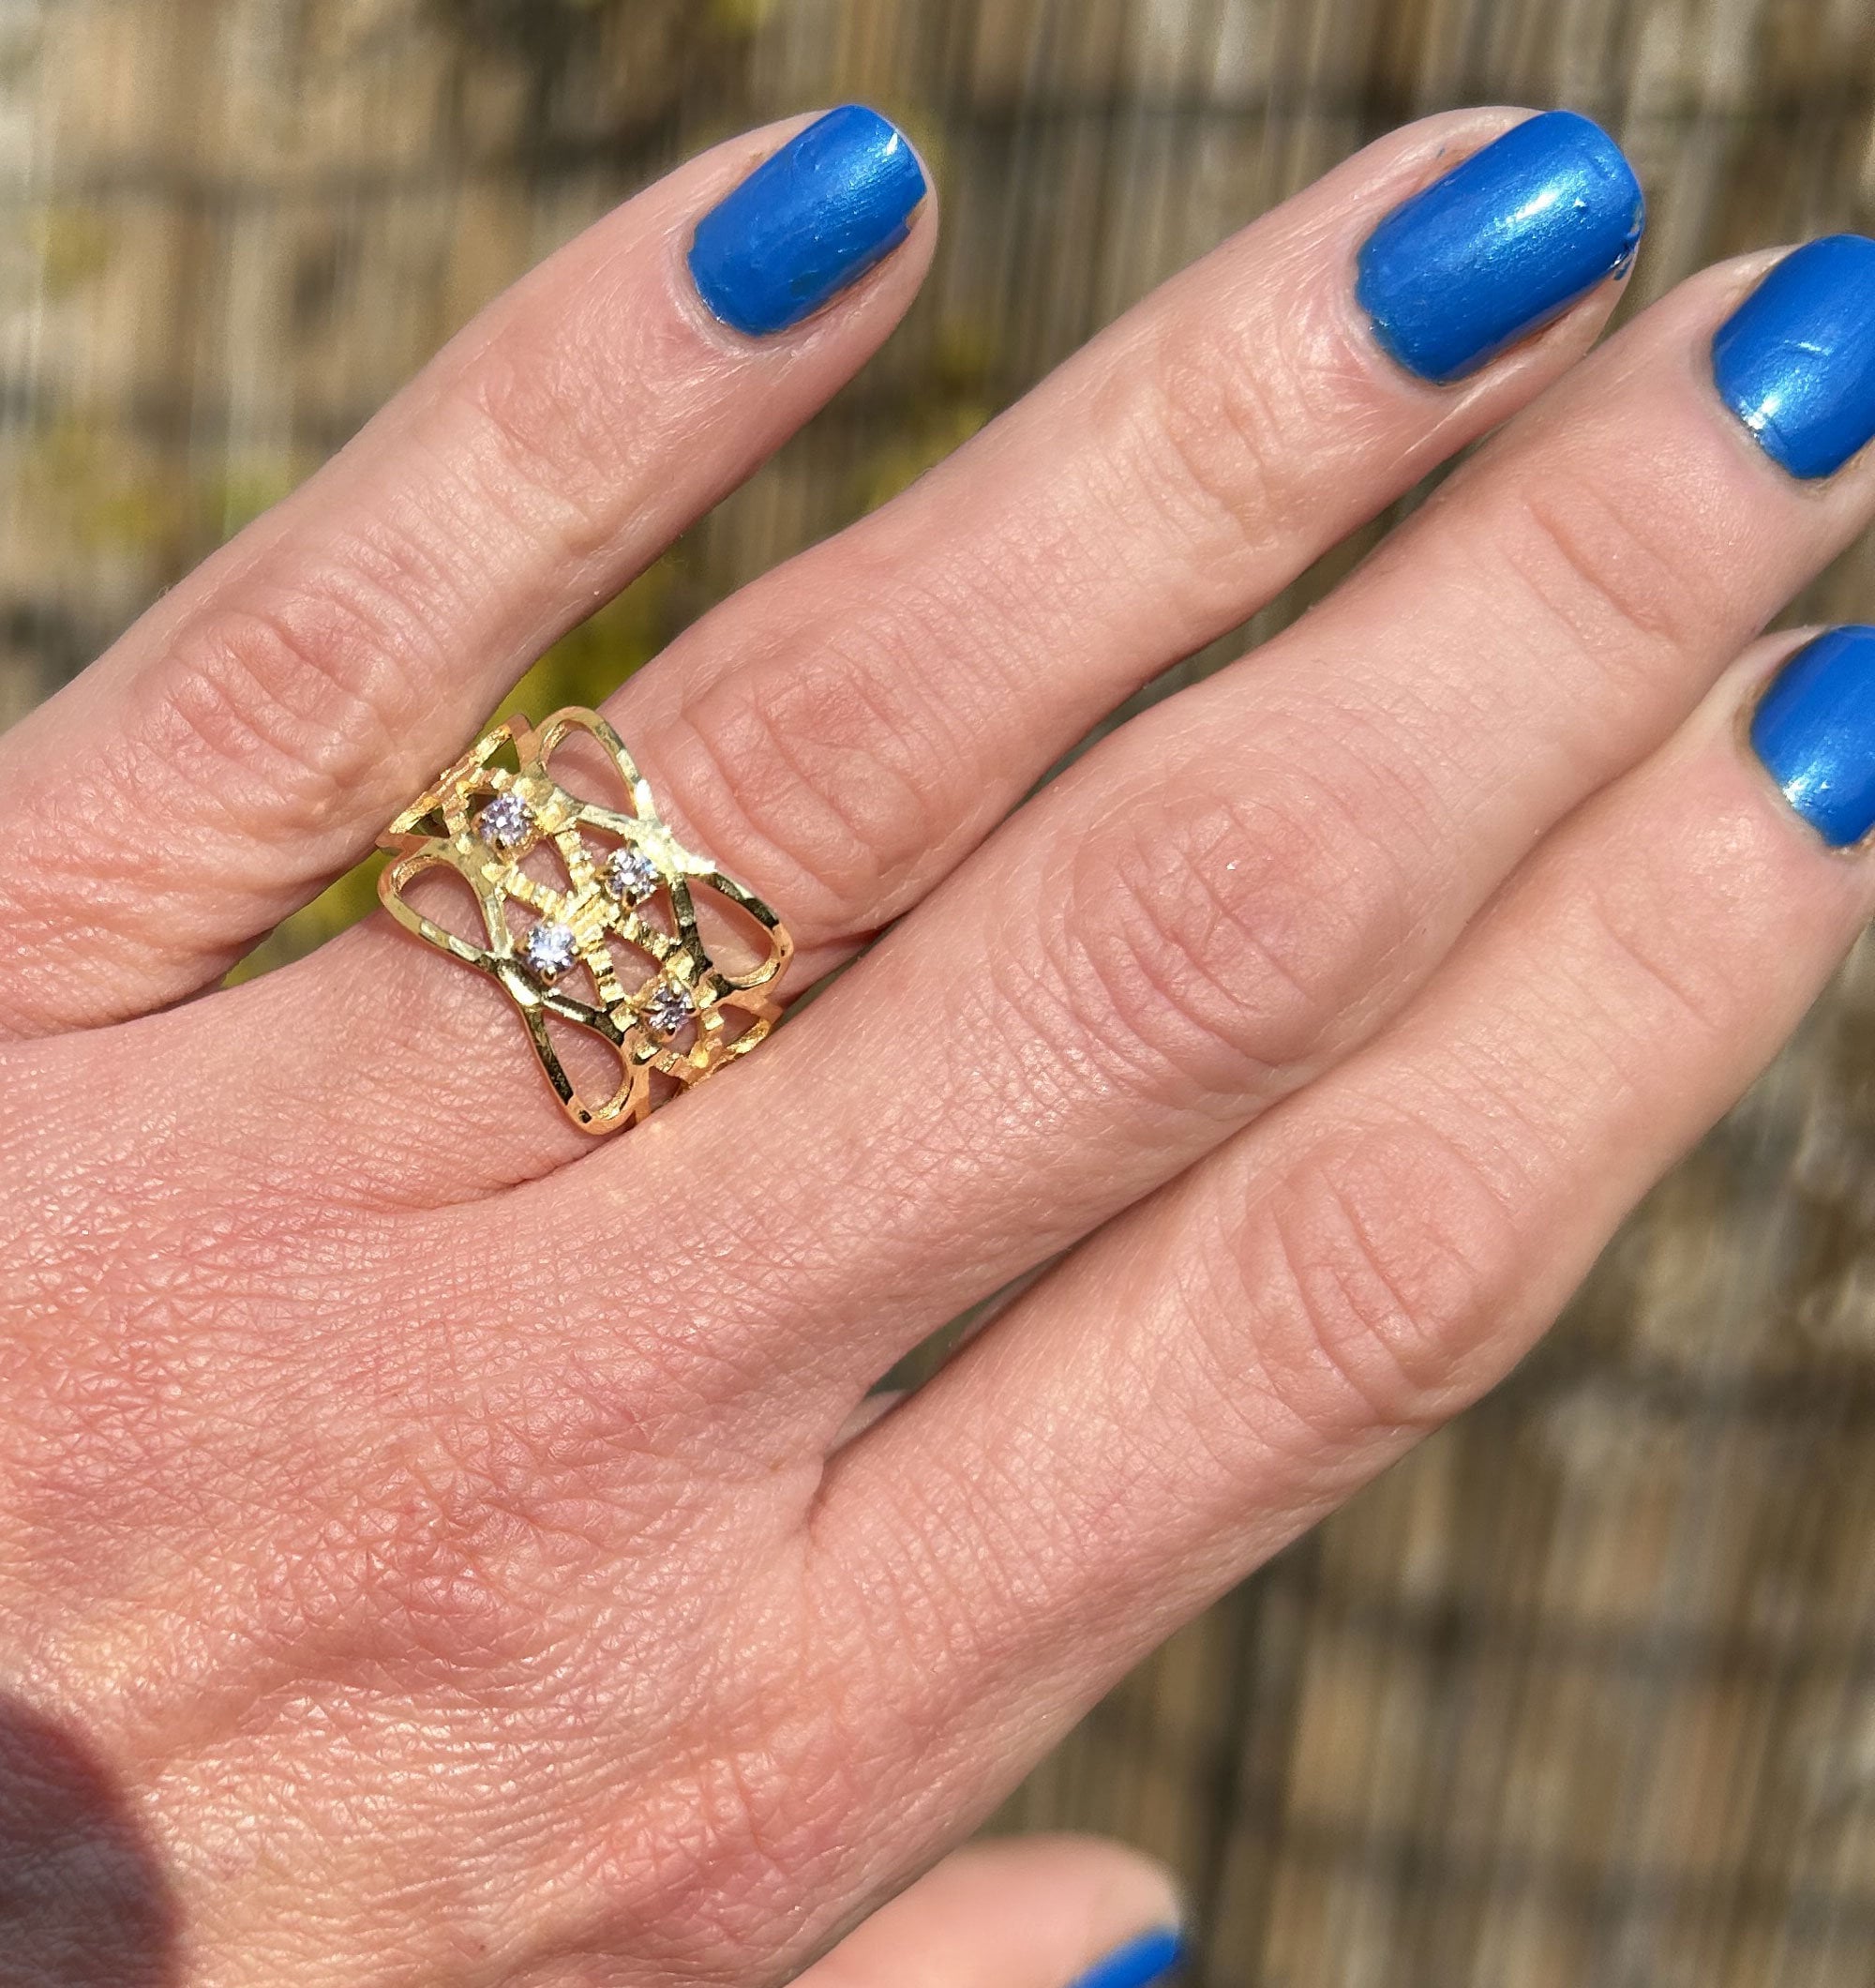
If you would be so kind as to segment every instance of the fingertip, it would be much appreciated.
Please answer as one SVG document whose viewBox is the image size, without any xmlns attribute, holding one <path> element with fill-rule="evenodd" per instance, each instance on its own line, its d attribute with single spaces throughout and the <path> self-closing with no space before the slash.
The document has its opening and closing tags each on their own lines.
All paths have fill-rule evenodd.
<svg viewBox="0 0 1875 1988">
<path fill-rule="evenodd" d="M 1161 1863 L 1126 1845 L 1088 1836 L 1042 1835 L 981 1840 L 954 1853 L 860 1928 L 803 1981 L 806 1988 L 899 1988 L 908 1983 L 969 1981 L 973 1988 L 1147 1988 L 1166 1979 L 1185 1951 L 1182 1904 L 1177 1883 Z"/>
<path fill-rule="evenodd" d="M 1748 709 L 1747 733 L 1752 751 L 1791 808 L 1833 851 L 1860 849 L 1875 829 L 1875 627 L 1845 624 L 1818 632 L 1783 658 Z"/>
<path fill-rule="evenodd" d="M 1553 111 L 1527 117 L 1447 170 L 1385 216 L 1361 245 L 1357 261 L 1356 294 L 1380 346 L 1395 363 L 1421 380 L 1443 386 L 1467 378 L 1629 270 L 1645 224 L 1645 201 L 1637 176 L 1618 144 L 1595 122 L 1571 111 Z"/>
<path fill-rule="evenodd" d="M 1103 1928 L 1119 1934 L 1183 1922 L 1185 1914 L 1183 1891 L 1175 1875 L 1162 1861 L 1133 1846 L 1109 1838 L 1070 1830 L 980 1839 L 954 1854 L 949 1865 L 966 1874 L 1021 1883 L 1031 1896 L 1057 1898 L 1078 1904 L 1099 1916 Z"/>
<path fill-rule="evenodd" d="M 1176 1926 L 1161 1926 L 1131 1939 L 1103 1957 L 1072 1984 L 1072 1988 L 1155 1988 L 1177 1970 L 1185 1957 L 1184 1934 Z"/>
<path fill-rule="evenodd" d="M 931 178 L 913 143 L 893 122 L 868 105 L 850 104 L 827 112 L 787 138 L 698 219 L 685 259 L 698 295 L 715 321 L 750 339 L 767 339 L 792 329 L 838 301 L 907 245 L 921 220 L 931 224 Z"/>
</svg>

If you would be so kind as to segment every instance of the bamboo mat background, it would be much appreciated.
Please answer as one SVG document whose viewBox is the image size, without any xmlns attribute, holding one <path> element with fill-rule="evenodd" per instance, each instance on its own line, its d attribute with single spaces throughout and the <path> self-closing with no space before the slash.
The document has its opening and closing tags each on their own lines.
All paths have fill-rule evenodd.
<svg viewBox="0 0 1875 1988">
<path fill-rule="evenodd" d="M 864 96 L 904 119 L 934 159 L 947 197 L 947 238 L 925 299 L 885 355 L 817 425 L 617 605 L 546 660 L 532 696 L 595 699 L 712 599 L 899 488 L 1155 281 L 1387 126 L 1457 102 L 1570 103 L 1619 131 L 1646 180 L 1654 219 L 1635 288 L 1643 300 L 1718 254 L 1875 220 L 1875 22 L 1865 0 L 0 0 L 0 723 L 54 687 L 184 569 L 333 449 L 479 302 L 616 199 L 696 146 L 761 118 Z M 1500 1393 L 1189 1630 L 1100 1709 L 1008 1805 L 1007 1823 L 1112 1830 L 1170 1858 L 1192 1889 L 1205 1988 L 1858 1988 L 1875 1978 L 1875 966 L 1865 949 L 1778 1067 L 1630 1223 L 1553 1338 Z M 1875 574 L 1865 544 L 1816 587 L 1803 612 L 1875 618 Z M 353 879 L 273 942 L 268 958 L 305 946 L 365 901 Z M 1279 626 L 1351 560 L 1341 552 L 1246 632 Z"/>
</svg>

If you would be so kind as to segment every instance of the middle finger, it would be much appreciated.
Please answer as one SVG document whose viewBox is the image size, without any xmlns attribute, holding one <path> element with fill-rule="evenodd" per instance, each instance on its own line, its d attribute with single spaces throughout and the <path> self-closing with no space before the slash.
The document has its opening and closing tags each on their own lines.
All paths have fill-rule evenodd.
<svg viewBox="0 0 1875 1988">
<path fill-rule="evenodd" d="M 1809 409 L 1832 428 L 1837 459 L 1875 432 L 1875 243 L 1798 250 L 1745 302 L 1763 258 L 1705 273 L 1648 312 L 1506 431 L 1329 601 L 1255 658 L 1154 709 L 1085 757 L 748 1069 L 743 1081 L 705 1092 L 657 1137 L 607 1152 L 564 1182 L 537 1182 L 507 1198 L 505 1213 L 530 1234 L 597 1234 L 619 1201 L 658 1210 L 661 1259 L 646 1272 L 712 1318 L 712 1354 L 803 1388 L 814 1426 L 832 1431 L 861 1390 L 923 1333 L 1160 1184 L 1361 1042 L 1426 979 L 1473 914 L 1560 818 L 1664 739 L 1755 630 L 1875 511 L 1875 462 L 1866 456 L 1820 481 L 1792 472 L 1791 431 Z M 688 1214 L 683 1185 L 713 1153 L 788 1153 L 736 1220 L 733 1254 L 711 1243 L 715 1204 Z M 1755 439 L 1754 403 L 1729 390 L 1752 353 L 1786 373 L 1777 436 Z M 569 1318 L 594 1316 L 618 1265 L 591 1248 L 570 1274 Z"/>
<path fill-rule="evenodd" d="M 744 593 L 627 685 L 611 711 L 681 833 L 781 909 L 803 947 L 797 987 L 922 896 L 1089 723 L 1157 670 L 1248 613 L 1317 553 L 1446 454 L 1525 399 L 1577 354 L 1613 298 L 1596 277 L 1626 263 L 1638 193 L 1612 143 L 1578 118 L 1530 119 L 1465 167 L 1483 301 L 1464 316 L 1488 347 L 1588 285 L 1595 293 L 1565 323 L 1451 388 L 1420 381 L 1384 350 L 1354 293 L 1357 251 L 1379 217 L 1503 124 L 1505 113 L 1444 117 L 1382 143 L 1166 287 L 943 470 L 863 525 Z M 265 1068 L 239 1090 L 264 1118 L 264 1139 L 308 1192 L 323 1178 L 347 1197 L 375 1176 L 398 1197 L 461 1197 L 550 1167 L 581 1147 L 552 1109 L 503 997 L 384 930 L 381 921 L 266 985 L 216 1001 L 179 1028 L 214 1028 L 222 1069 Z M 1506 277 L 1495 233 L 1538 188 L 1584 188 L 1585 240 L 1572 234 Z M 194 1067 L 196 1056 L 140 1032 L 123 1050 L 146 1066 Z M 379 1128 L 387 1119 L 412 1128 L 410 1146 L 386 1154 Z M 466 1152 L 460 1123 L 483 1133 Z"/>
</svg>

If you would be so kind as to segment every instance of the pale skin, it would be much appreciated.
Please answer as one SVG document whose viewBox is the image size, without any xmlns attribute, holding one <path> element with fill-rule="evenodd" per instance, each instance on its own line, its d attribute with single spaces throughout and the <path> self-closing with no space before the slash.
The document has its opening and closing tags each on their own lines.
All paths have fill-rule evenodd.
<svg viewBox="0 0 1875 1988">
<path fill-rule="evenodd" d="M 757 344 L 712 322 L 683 278 L 689 228 L 791 125 L 721 146 L 606 218 L 491 308 L 325 471 L 171 593 L 75 684 L 0 740 L 0 1057 L 2 1693 L 98 1764 L 173 1903 L 168 1980 L 194 1988 L 767 1988 L 813 1965 L 815 1988 L 1052 1988 L 1176 1908 L 1161 1875 L 1118 1849 L 1060 1842 L 969 1853 L 860 1923 L 958 1841 L 1093 1699 L 1166 1634 L 1500 1378 L 1549 1323 L 1627 1209 L 1772 1057 L 1875 906 L 1869 865 L 1825 850 L 1740 745 L 1738 715 L 1797 638 L 1757 633 L 1875 512 L 1868 465 L 1803 487 L 1768 462 L 1712 394 L 1705 343 L 1770 258 L 1707 270 L 1595 350 L 1616 283 L 1457 388 L 1413 381 L 1376 347 L 1349 293 L 1353 251 L 1382 214 L 1520 114 L 1468 111 L 1385 139 L 1169 283 L 905 497 L 726 602 L 608 705 L 678 832 L 782 911 L 801 945 L 789 994 L 870 946 L 835 988 L 750 1058 L 637 1129 L 595 1144 L 559 1114 L 500 992 L 376 919 L 288 971 L 222 992 L 219 977 L 461 751 L 538 651 L 627 581 L 862 365 L 913 297 L 936 240 L 935 202 L 896 256 L 806 325 Z M 1502 431 L 1314 614 L 1238 664 L 1127 724 L 1027 806 L 1030 787 L 1104 712 L 1260 604 L 1396 493 L 1500 423 Z M 931 1385 L 878 1418 L 862 1406 L 880 1374 L 946 1319 L 1064 1251 Z"/>
</svg>

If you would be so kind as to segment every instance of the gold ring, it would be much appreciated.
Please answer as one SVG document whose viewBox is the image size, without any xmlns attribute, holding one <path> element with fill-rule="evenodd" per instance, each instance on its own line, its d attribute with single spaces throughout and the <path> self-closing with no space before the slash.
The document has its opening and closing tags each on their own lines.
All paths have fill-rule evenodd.
<svg viewBox="0 0 1875 1988">
<path fill-rule="evenodd" d="M 569 707 L 536 730 L 518 714 L 489 732 L 391 823 L 378 842 L 394 855 L 380 880 L 380 899 L 403 928 L 501 983 L 520 1013 L 545 1077 L 576 1126 L 599 1135 L 641 1120 L 667 1095 L 697 1083 L 758 1045 L 780 1018 L 772 991 L 792 956 L 792 942 L 774 911 L 708 861 L 684 851 L 657 813 L 651 791 L 612 726 L 592 710 Z M 601 746 L 623 783 L 625 809 L 608 808 L 568 791 L 547 770 L 554 751 L 578 731 Z M 548 1033 L 551 1017 L 590 1032 L 617 1050 L 622 1071 L 617 1092 L 600 1103 L 581 1096 Z M 699 931 L 694 892 L 700 886 L 745 916 L 764 950 L 755 967 L 733 974 L 717 967 Z M 405 895 L 415 879 L 442 867 L 466 881 L 479 907 L 486 944 L 459 937 L 413 908 Z M 637 960 L 646 967 L 643 978 L 628 989 L 620 977 Z M 593 999 L 573 990 L 582 970 Z M 654 1087 L 655 1072 L 674 1081 Z"/>
</svg>

